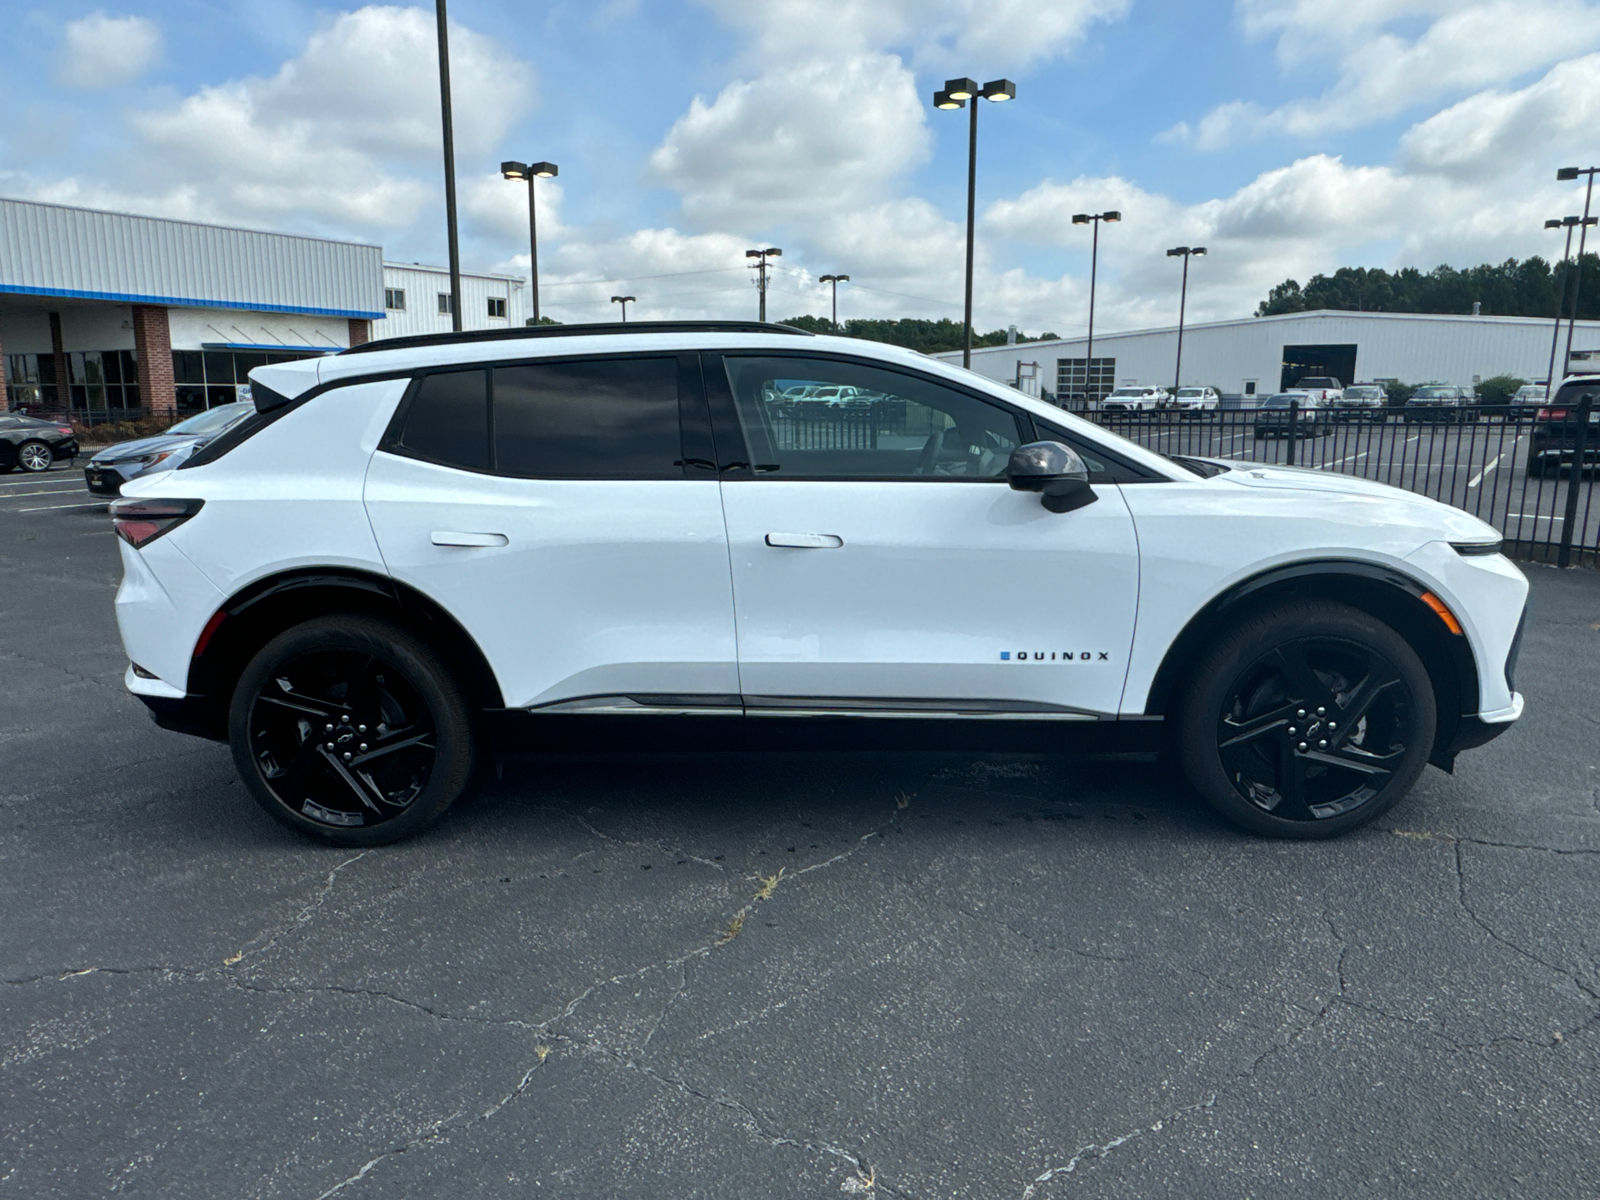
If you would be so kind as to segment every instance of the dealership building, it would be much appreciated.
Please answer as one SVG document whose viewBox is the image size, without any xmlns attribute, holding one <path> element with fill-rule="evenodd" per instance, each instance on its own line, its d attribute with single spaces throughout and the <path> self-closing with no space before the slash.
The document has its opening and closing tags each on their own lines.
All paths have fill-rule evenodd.
<svg viewBox="0 0 1600 1200">
<path fill-rule="evenodd" d="M 381 247 L 0 198 L 0 408 L 89 413 L 136 409 L 153 414 L 189 413 L 232 400 L 254 366 L 332 353 L 379 337 L 451 330 L 449 274 L 444 269 L 384 262 Z M 477 329 L 523 324 L 527 302 L 524 281 L 506 275 L 462 275 L 463 327 Z"/>
<path fill-rule="evenodd" d="M 1182 334 L 1182 385 L 1214 385 L 1221 393 L 1249 398 L 1290 388 L 1304 376 L 1332 376 L 1345 384 L 1368 381 L 1434 382 L 1470 386 L 1483 379 L 1507 374 L 1542 382 L 1549 371 L 1554 319 L 1459 315 L 1428 315 L 1325 310 L 1187 325 Z M 1117 385 L 1136 384 L 1174 385 L 1179 331 L 1174 327 L 1096 334 L 1091 364 L 1085 337 L 973 349 L 972 369 L 1036 395 L 1043 391 L 1058 397 L 1099 399 Z M 1575 367 L 1600 353 L 1600 322 L 1577 322 L 1572 348 Z M 1563 324 L 1556 362 L 1559 376 L 1567 333 Z M 959 362 L 959 352 L 938 357 Z"/>
</svg>

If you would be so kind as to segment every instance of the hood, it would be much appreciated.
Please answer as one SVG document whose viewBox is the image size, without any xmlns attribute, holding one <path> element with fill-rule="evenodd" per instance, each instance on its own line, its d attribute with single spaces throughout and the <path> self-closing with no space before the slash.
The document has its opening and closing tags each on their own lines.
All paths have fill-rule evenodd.
<svg viewBox="0 0 1600 1200">
<path fill-rule="evenodd" d="M 207 436 L 161 434 L 154 436 L 118 443 L 96 454 L 91 461 L 95 463 L 110 463 L 183 447 L 192 447 L 207 440 Z"/>
<path fill-rule="evenodd" d="M 1385 507 L 1399 505 L 1426 509 L 1451 540 L 1479 541 L 1500 537 L 1498 530 L 1461 509 L 1397 487 L 1331 471 L 1237 461 L 1216 460 L 1231 468 L 1227 473 L 1216 477 L 1217 481 L 1255 489 L 1289 493 L 1318 494 L 1375 502 Z"/>
</svg>

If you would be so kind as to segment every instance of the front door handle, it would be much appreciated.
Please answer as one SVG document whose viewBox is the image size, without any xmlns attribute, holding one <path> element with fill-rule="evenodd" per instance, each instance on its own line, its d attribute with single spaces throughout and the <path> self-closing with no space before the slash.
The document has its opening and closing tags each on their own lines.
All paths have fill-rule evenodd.
<svg viewBox="0 0 1600 1200">
<path fill-rule="evenodd" d="M 787 548 L 840 548 L 843 544 L 842 538 L 836 535 L 826 534 L 780 533 L 769 533 L 765 539 L 767 546 Z"/>
<path fill-rule="evenodd" d="M 499 533 L 435 531 L 431 535 L 432 544 L 438 546 L 473 547 L 502 547 L 508 544 L 507 536 Z"/>
</svg>

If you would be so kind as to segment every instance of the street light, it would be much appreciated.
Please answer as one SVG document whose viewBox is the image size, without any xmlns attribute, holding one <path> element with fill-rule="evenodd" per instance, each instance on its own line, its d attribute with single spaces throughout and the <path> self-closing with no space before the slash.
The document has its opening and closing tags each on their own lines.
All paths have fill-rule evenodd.
<svg viewBox="0 0 1600 1200">
<path fill-rule="evenodd" d="M 502 176 L 509 180 L 527 180 L 529 194 L 530 258 L 531 289 L 534 325 L 538 325 L 540 320 L 539 287 L 537 261 L 536 207 L 534 181 L 540 178 L 554 178 L 560 173 L 556 164 L 548 162 L 525 164 L 513 161 L 506 161 L 501 164 Z"/>
<path fill-rule="evenodd" d="M 1100 222 L 1116 223 L 1121 221 L 1121 211 L 1110 210 L 1097 214 L 1074 214 L 1071 219 L 1073 225 L 1092 224 L 1093 232 L 1091 267 L 1091 284 L 1085 378 L 1085 404 L 1092 402 L 1091 381 L 1093 366 L 1092 346 L 1093 342 L 1095 296 L 1097 272 L 1098 230 Z"/>
<path fill-rule="evenodd" d="M 841 282 L 847 282 L 851 277 L 847 274 L 828 274 L 820 277 L 820 282 L 832 284 L 832 323 L 836 331 L 838 327 L 837 314 L 837 285 Z"/>
<path fill-rule="evenodd" d="M 769 268 L 768 258 L 782 256 L 783 251 L 779 248 L 768 248 L 746 250 L 746 259 L 755 259 L 759 275 L 759 321 L 766 322 L 767 273 Z"/>
<path fill-rule="evenodd" d="M 451 310 L 453 331 L 460 333 L 462 326 L 459 243 L 458 238 L 452 104 L 451 99 L 447 26 L 447 0 L 436 0 L 437 47 L 438 51 L 447 228 L 448 254 L 451 285 Z"/>
<path fill-rule="evenodd" d="M 1016 84 L 1003 78 L 980 85 L 970 78 L 946 80 L 945 88 L 934 94 L 933 103 L 936 108 L 950 110 L 963 108 L 971 101 L 969 132 L 964 320 L 963 367 L 970 367 L 972 332 L 972 292 L 974 249 L 976 159 L 977 148 L 978 106 L 976 102 L 979 97 L 995 102 L 1002 102 L 1016 98 Z"/>
<path fill-rule="evenodd" d="M 1205 247 L 1195 247 L 1179 246 L 1166 251 L 1168 257 L 1183 257 L 1182 285 L 1180 295 L 1180 316 L 1178 328 L 1177 351 L 1175 374 L 1174 397 L 1181 386 L 1181 362 L 1186 303 L 1187 276 L 1190 256 L 1205 256 L 1207 252 Z"/>
<path fill-rule="evenodd" d="M 627 305 L 631 302 L 636 302 L 636 296 L 621 296 L 613 295 L 611 298 L 612 303 L 621 303 L 622 320 L 623 324 L 627 322 Z"/>
<path fill-rule="evenodd" d="M 1591 224 L 1590 211 L 1595 173 L 1600 172 L 1600 167 L 1592 166 L 1586 169 L 1573 167 L 1558 169 L 1557 180 L 1563 182 L 1574 181 L 1581 175 L 1587 175 L 1586 196 L 1579 237 L 1580 242 L 1573 287 L 1573 297 L 1566 344 L 1566 359 L 1563 366 L 1564 379 L 1571 364 L 1571 352 L 1575 322 L 1580 300 L 1583 257 L 1585 249 L 1587 227 Z"/>
<path fill-rule="evenodd" d="M 1546 385 L 1547 398 L 1552 395 L 1555 384 L 1553 371 L 1566 297 L 1566 267 L 1570 258 L 1572 229 L 1586 223 L 1578 216 L 1570 216 L 1560 219 L 1549 219 L 1544 222 L 1545 230 L 1566 228 L 1566 235 L 1558 297 Z M 1593 224 L 1597 218 L 1589 218 L 1588 224 Z"/>
</svg>

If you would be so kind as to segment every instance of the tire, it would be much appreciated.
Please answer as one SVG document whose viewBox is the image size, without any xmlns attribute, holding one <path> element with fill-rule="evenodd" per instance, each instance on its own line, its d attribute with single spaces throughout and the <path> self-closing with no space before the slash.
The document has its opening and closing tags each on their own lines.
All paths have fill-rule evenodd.
<svg viewBox="0 0 1600 1200">
<path fill-rule="evenodd" d="M 1224 818 L 1248 830 L 1272 837 L 1313 839 L 1337 836 L 1372 821 L 1397 803 L 1414 785 L 1431 752 L 1437 721 L 1433 686 L 1419 657 L 1396 631 L 1362 611 L 1330 601 L 1308 600 L 1278 604 L 1244 618 L 1195 664 L 1180 701 L 1176 734 L 1178 759 L 1193 786 Z"/>
<path fill-rule="evenodd" d="M 1536 451 L 1532 451 L 1528 456 L 1526 466 L 1526 475 L 1534 477 L 1543 477 L 1546 473 L 1546 461 L 1543 455 Z"/>
<path fill-rule="evenodd" d="M 17 451 L 17 464 L 26 472 L 34 473 L 47 471 L 54 462 L 54 454 L 45 442 L 35 439 L 31 439 L 19 444 Z"/>
<path fill-rule="evenodd" d="M 391 843 L 415 834 L 441 816 L 459 796 L 472 776 L 475 746 L 470 711 L 458 683 L 437 652 L 401 626 L 369 616 L 340 615 L 315 619 L 279 635 L 258 652 L 241 675 L 229 707 L 229 739 L 238 773 L 253 797 L 275 820 L 305 835 L 335 846 L 371 846 Z"/>
</svg>

